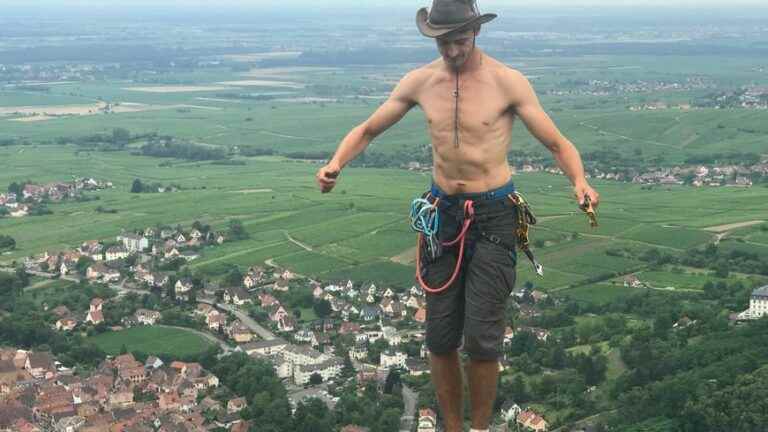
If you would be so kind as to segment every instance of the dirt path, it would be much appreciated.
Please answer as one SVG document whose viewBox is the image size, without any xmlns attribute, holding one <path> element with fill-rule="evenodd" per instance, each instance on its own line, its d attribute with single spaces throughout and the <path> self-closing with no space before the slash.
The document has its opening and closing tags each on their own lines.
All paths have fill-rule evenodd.
<svg viewBox="0 0 768 432">
<path fill-rule="evenodd" d="M 747 221 L 738 223 L 727 224 L 702 228 L 702 230 L 720 233 L 728 231 L 735 229 L 748 227 L 761 224 L 765 222 L 764 220 L 755 220 L 751 221 Z"/>
<path fill-rule="evenodd" d="M 283 231 L 284 235 L 286 236 L 287 240 L 296 245 L 302 248 L 307 251 L 312 252 L 313 250 L 311 247 L 297 240 L 290 236 L 290 235 L 287 231 Z"/>
</svg>

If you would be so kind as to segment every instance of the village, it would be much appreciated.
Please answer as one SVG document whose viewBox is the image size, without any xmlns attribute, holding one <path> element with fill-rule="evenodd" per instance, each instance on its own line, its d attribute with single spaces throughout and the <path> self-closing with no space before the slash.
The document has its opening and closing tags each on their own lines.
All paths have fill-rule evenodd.
<svg viewBox="0 0 768 432">
<path fill-rule="evenodd" d="M 681 165 L 665 168 L 659 168 L 647 167 L 641 172 L 632 169 L 620 170 L 601 167 L 599 168 L 584 166 L 587 173 L 585 177 L 647 185 L 687 185 L 695 187 L 752 187 L 756 179 L 763 179 L 768 177 L 768 158 L 752 165 Z M 516 172 L 527 173 L 545 172 L 551 174 L 560 175 L 564 174 L 559 168 L 538 163 L 525 163 L 516 167 Z"/>
<path fill-rule="evenodd" d="M 75 249 L 26 258 L 25 267 L 30 274 L 109 286 L 118 293 L 113 299 L 92 298 L 87 311 L 73 311 L 60 304 L 43 305 L 55 316 L 54 328 L 62 333 L 89 330 L 116 332 L 132 327 L 161 325 L 164 311 L 141 308 L 126 316 L 110 317 L 121 324 L 105 328 L 105 304 L 126 295 L 155 293 L 184 306 L 197 328 L 219 341 L 226 355 L 238 352 L 269 361 L 288 389 L 292 405 L 308 397 L 320 398 L 331 410 L 338 398 L 328 393 L 327 386 L 353 379 L 361 389 L 370 382 L 383 386 L 392 370 L 415 378 L 429 373 L 423 327 L 426 316 L 424 292 L 416 285 L 403 292 L 349 280 L 324 283 L 309 279 L 282 268 L 256 265 L 249 267 L 234 284 L 229 276 L 222 281 L 200 280 L 184 276 L 184 272 L 163 270 L 197 259 L 206 248 L 215 248 L 228 240 L 226 235 L 196 221 L 192 227 L 154 227 L 119 234 L 115 241 L 86 241 Z M 173 363 L 164 367 L 155 356 L 142 365 L 128 353 L 109 359 L 89 377 L 81 377 L 63 365 L 56 365 L 50 354 L 17 352 L 7 358 L 32 358 L 34 365 L 21 367 L 21 359 L 12 370 L 9 363 L 2 393 L 5 400 L 17 400 L 26 388 L 45 388 L 43 399 L 19 410 L 20 414 L 32 410 L 17 430 L 47 430 L 33 427 L 68 425 L 78 431 L 98 430 L 105 422 L 135 427 L 138 432 L 146 421 L 185 424 L 186 429 L 158 429 L 163 430 L 203 430 L 213 424 L 233 430 L 240 418 L 236 415 L 240 402 L 224 401 L 227 415 L 203 426 L 201 412 L 217 404 L 205 398 L 198 406 L 193 403 L 219 382 L 196 365 Z M 548 424 L 540 415 L 508 400 L 495 430 L 504 431 L 509 421 L 534 430 L 546 430 Z M 438 431 L 437 406 L 416 407 L 416 399 L 410 398 L 404 418 L 420 432 Z M 302 322 L 289 304 L 291 295 L 300 292 L 311 293 L 312 302 L 327 305 L 322 317 Z M 522 317 L 539 315 L 535 303 L 549 300 L 546 294 L 537 290 L 517 289 L 512 295 Z M 528 332 L 543 342 L 551 335 L 544 329 L 520 325 L 506 328 L 504 343 L 509 344 L 516 333 Z M 154 404 L 142 403 L 132 397 L 140 392 L 153 392 L 159 397 Z M 79 396 L 92 381 L 100 386 L 90 399 Z M 117 378 L 109 382 L 100 376 L 112 368 Z M 345 432 L 366 431 L 352 424 Z M 508 367 L 505 359 L 499 363 L 502 370 Z"/>
<path fill-rule="evenodd" d="M 112 188 L 114 184 L 92 178 L 76 178 L 69 182 L 53 182 L 45 184 L 23 183 L 13 183 L 9 185 L 7 193 L 0 193 L 0 217 L 6 215 L 12 217 L 22 217 L 50 212 L 45 205 L 70 199 L 82 199 L 82 192 Z"/>
</svg>

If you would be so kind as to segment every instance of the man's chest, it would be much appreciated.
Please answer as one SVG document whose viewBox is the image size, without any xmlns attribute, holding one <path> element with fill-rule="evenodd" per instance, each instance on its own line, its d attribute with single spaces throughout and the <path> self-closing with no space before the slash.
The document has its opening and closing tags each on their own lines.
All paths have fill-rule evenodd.
<svg viewBox="0 0 768 432">
<path fill-rule="evenodd" d="M 433 133 L 437 133 L 453 131 L 457 124 L 462 133 L 481 134 L 511 124 L 512 114 L 507 98 L 494 83 L 486 79 L 460 79 L 457 88 L 455 76 L 453 79 L 442 79 L 429 83 L 422 91 L 419 98 L 419 104 L 425 114 L 429 128 Z"/>
</svg>

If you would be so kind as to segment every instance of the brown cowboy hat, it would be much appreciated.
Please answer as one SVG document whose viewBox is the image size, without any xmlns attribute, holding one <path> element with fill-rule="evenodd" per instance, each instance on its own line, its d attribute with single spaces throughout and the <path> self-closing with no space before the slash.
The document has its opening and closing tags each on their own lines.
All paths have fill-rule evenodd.
<svg viewBox="0 0 768 432">
<path fill-rule="evenodd" d="M 416 17 L 416 23 L 421 33 L 425 36 L 433 38 L 439 37 L 451 32 L 457 31 L 461 31 L 489 22 L 498 16 L 492 13 L 484 14 L 480 14 L 477 9 L 476 0 L 433 0 L 432 8 L 428 10 L 426 7 L 418 10 Z"/>
</svg>

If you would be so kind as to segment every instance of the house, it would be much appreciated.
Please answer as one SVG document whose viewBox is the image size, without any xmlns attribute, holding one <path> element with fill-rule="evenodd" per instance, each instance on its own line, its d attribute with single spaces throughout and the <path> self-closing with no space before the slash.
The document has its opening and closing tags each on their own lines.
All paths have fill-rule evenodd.
<svg viewBox="0 0 768 432">
<path fill-rule="evenodd" d="M 643 284 L 636 275 L 632 274 L 624 277 L 624 281 L 623 282 L 625 287 L 638 288 L 642 287 L 644 285 Z"/>
<path fill-rule="evenodd" d="M 160 320 L 161 316 L 160 312 L 146 309 L 138 309 L 135 314 L 136 320 L 140 323 L 146 325 L 154 325 Z"/>
<path fill-rule="evenodd" d="M 530 410 L 525 410 L 518 414 L 516 422 L 523 427 L 532 430 L 536 432 L 542 432 L 548 430 L 548 425 L 546 421 L 540 416 L 534 412 Z"/>
<path fill-rule="evenodd" d="M 104 300 L 100 298 L 96 297 L 91 300 L 89 307 L 89 311 L 94 311 L 92 312 L 98 311 L 102 311 L 104 302 Z"/>
<path fill-rule="evenodd" d="M 548 330 L 540 328 L 520 326 L 516 328 L 516 332 L 525 331 L 530 333 L 537 337 L 537 339 L 543 342 L 546 342 L 550 334 Z"/>
<path fill-rule="evenodd" d="M 183 278 L 178 280 L 174 286 L 174 291 L 176 295 L 181 297 L 188 296 L 188 294 L 193 288 L 193 283 L 191 279 Z"/>
<path fill-rule="evenodd" d="M 437 416 L 435 412 L 430 408 L 423 408 L 419 410 L 419 414 L 417 426 L 417 432 L 437 432 Z"/>
<path fill-rule="evenodd" d="M 420 376 L 430 372 L 429 365 L 424 361 L 420 359 L 412 358 L 407 358 L 405 364 L 405 368 L 411 376 Z"/>
<path fill-rule="evenodd" d="M 413 318 L 416 322 L 421 323 L 425 323 L 426 321 L 426 308 L 424 307 L 420 307 L 414 314 Z"/>
<path fill-rule="evenodd" d="M 248 289 L 254 288 L 256 286 L 261 282 L 261 277 L 260 277 L 253 273 L 249 273 L 244 276 L 243 283 L 243 285 Z"/>
<path fill-rule="evenodd" d="M 285 317 L 289 315 L 285 308 L 281 305 L 277 304 L 270 307 L 273 309 L 269 312 L 269 317 L 271 321 L 276 322 Z"/>
<path fill-rule="evenodd" d="M 362 307 L 360 314 L 360 318 L 364 321 L 370 322 L 378 319 L 380 315 L 380 309 L 376 306 L 367 305 Z"/>
<path fill-rule="evenodd" d="M 148 238 L 142 235 L 132 234 L 123 234 L 125 235 L 118 236 L 117 240 L 122 242 L 124 248 L 129 252 L 140 252 L 146 250 L 149 246 L 149 242 Z"/>
<path fill-rule="evenodd" d="M 406 300 L 405 305 L 408 307 L 415 309 L 421 308 L 421 307 L 425 306 L 425 302 L 423 298 L 415 295 L 410 295 Z"/>
<path fill-rule="evenodd" d="M 406 308 L 400 300 L 396 298 L 385 297 L 380 303 L 380 307 L 383 313 L 387 316 L 394 319 L 398 319 L 406 317 L 407 312 Z"/>
<path fill-rule="evenodd" d="M 104 320 L 103 312 L 99 309 L 100 310 L 89 310 L 86 317 L 85 322 L 90 324 L 97 325 L 101 324 Z"/>
<path fill-rule="evenodd" d="M 247 292 L 243 288 L 239 287 L 227 287 L 224 293 L 224 300 L 225 302 L 234 304 L 238 306 L 241 306 L 247 303 L 252 303 L 252 300 Z"/>
<path fill-rule="evenodd" d="M 229 327 L 228 332 L 229 336 L 237 343 L 245 343 L 249 342 L 253 339 L 253 335 L 247 327 L 240 321 L 236 321 Z"/>
<path fill-rule="evenodd" d="M 216 310 L 213 306 L 206 303 L 198 303 L 194 312 L 193 313 L 197 315 L 206 316 L 207 316 L 212 312 Z"/>
<path fill-rule="evenodd" d="M 320 286 L 316 286 L 313 291 L 313 297 L 317 299 L 317 298 L 321 298 L 324 294 L 325 293 L 324 291 Z"/>
<path fill-rule="evenodd" d="M 276 291 L 285 292 L 289 291 L 289 284 L 288 280 L 284 279 L 279 279 L 273 284 L 272 289 Z"/>
<path fill-rule="evenodd" d="M 243 409 L 247 407 L 247 403 L 244 397 L 240 397 L 233 399 L 229 400 L 227 404 L 227 413 L 234 413 L 242 411 Z"/>
<path fill-rule="evenodd" d="M 86 271 L 86 277 L 90 280 L 102 280 L 106 282 L 117 281 L 120 277 L 119 271 L 110 268 L 100 262 L 98 262 L 88 267 Z"/>
<path fill-rule="evenodd" d="M 56 329 L 59 331 L 69 331 L 73 330 L 76 326 L 77 325 L 77 321 L 71 318 L 60 318 L 55 324 Z"/>
<path fill-rule="evenodd" d="M 382 337 L 388 342 L 390 346 L 395 346 L 401 344 L 401 337 L 398 331 L 395 327 L 389 326 L 384 326 L 380 328 L 382 332 Z"/>
<path fill-rule="evenodd" d="M 80 250 L 83 255 L 89 257 L 95 261 L 100 261 L 104 259 L 103 249 L 104 250 L 103 245 L 96 240 L 93 240 L 84 242 L 80 247 Z"/>
<path fill-rule="evenodd" d="M 32 352 L 28 353 L 24 369 L 34 377 L 39 379 L 44 378 L 49 378 L 54 376 L 56 372 L 54 361 L 54 359 L 50 353 L 44 352 Z"/>
<path fill-rule="evenodd" d="M 286 315 L 278 319 L 277 324 L 278 330 L 284 332 L 289 332 L 294 330 L 297 324 L 295 318 L 289 315 Z"/>
<path fill-rule="evenodd" d="M 390 288 L 387 288 L 384 293 L 383 296 L 383 297 L 387 298 L 391 298 L 395 296 L 395 295 L 394 291 Z"/>
<path fill-rule="evenodd" d="M 346 322 L 342 323 L 339 329 L 339 334 L 355 334 L 360 332 L 361 331 L 361 327 L 359 324 L 350 322 Z"/>
<path fill-rule="evenodd" d="M 294 335 L 294 339 L 298 342 L 303 342 L 308 343 L 313 346 L 317 346 L 318 344 L 314 332 L 307 329 L 303 329 L 298 331 Z"/>
<path fill-rule="evenodd" d="M 273 296 L 267 293 L 259 293 L 258 296 L 262 308 L 266 308 L 270 307 L 274 305 L 279 305 L 279 301 Z"/>
<path fill-rule="evenodd" d="M 157 369 L 161 368 L 164 364 L 162 360 L 155 356 L 151 355 L 147 359 L 144 366 L 147 369 Z"/>
<path fill-rule="evenodd" d="M 506 422 L 514 421 L 521 412 L 522 412 L 522 408 L 513 401 L 512 400 L 508 400 L 503 403 L 500 413 L 503 419 L 504 418 Z"/>
<path fill-rule="evenodd" d="M 397 351 L 391 350 L 387 350 L 382 352 L 380 356 L 380 366 L 383 368 L 399 367 L 404 368 L 406 367 L 407 354 Z"/>
<path fill-rule="evenodd" d="M 59 267 L 59 273 L 62 275 L 67 275 L 75 271 L 76 271 L 76 267 L 77 261 L 63 259 Z"/>
<path fill-rule="evenodd" d="M 214 330 L 218 331 L 224 327 L 226 323 L 226 315 L 219 312 L 213 309 L 206 317 L 206 324 L 210 330 Z"/>
<path fill-rule="evenodd" d="M 366 343 L 356 343 L 349 351 L 349 355 L 352 360 L 362 361 L 366 359 L 368 355 L 368 351 Z"/>
<path fill-rule="evenodd" d="M 106 249 L 105 257 L 106 261 L 112 261 L 126 258 L 130 255 L 129 251 L 122 246 L 112 246 Z"/>
</svg>

